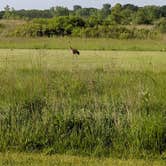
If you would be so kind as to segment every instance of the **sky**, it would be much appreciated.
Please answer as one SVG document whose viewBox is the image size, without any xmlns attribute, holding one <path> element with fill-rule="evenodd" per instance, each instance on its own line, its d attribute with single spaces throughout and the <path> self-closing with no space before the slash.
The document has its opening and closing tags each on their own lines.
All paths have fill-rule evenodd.
<svg viewBox="0 0 166 166">
<path fill-rule="evenodd" d="M 48 9 L 53 6 L 63 6 L 72 9 L 73 5 L 80 5 L 83 7 L 92 7 L 101 8 L 103 3 L 109 3 L 113 6 L 117 3 L 125 4 L 129 3 L 134 4 L 139 6 L 152 5 L 158 5 L 158 6 L 162 5 L 166 5 L 166 0 L 0 0 L 0 10 L 2 10 L 7 4 L 11 7 L 14 7 L 16 10 L 21 9 Z"/>
</svg>

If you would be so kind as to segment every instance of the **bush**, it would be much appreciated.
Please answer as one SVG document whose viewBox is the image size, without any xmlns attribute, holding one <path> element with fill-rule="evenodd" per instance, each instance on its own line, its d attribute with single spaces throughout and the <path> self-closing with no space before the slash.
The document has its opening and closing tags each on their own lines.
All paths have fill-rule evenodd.
<svg viewBox="0 0 166 166">
<path fill-rule="evenodd" d="M 29 22 L 23 26 L 17 27 L 13 34 L 13 35 L 20 36 L 28 36 L 33 37 L 40 36 L 49 36 L 47 37 L 54 36 L 58 36 L 71 35 L 73 30 L 73 29 L 86 26 L 84 20 L 78 17 L 55 17 L 57 18 L 49 19 L 34 19 L 33 21 Z"/>
<path fill-rule="evenodd" d="M 15 30 L 11 33 L 10 34 L 14 36 L 18 36 L 27 37 L 25 36 L 34 37 L 40 37 L 45 36 L 49 37 L 54 36 L 65 36 L 86 37 L 100 37 L 118 39 L 140 39 L 155 38 L 157 37 L 157 33 L 155 31 L 146 29 L 137 29 L 135 28 L 131 29 L 124 26 L 116 25 L 111 25 L 104 23 L 101 25 L 90 24 L 88 20 L 83 20 L 82 18 L 76 17 L 71 17 L 67 16 L 65 17 L 56 17 L 52 19 L 35 19 L 32 21 L 20 26 L 17 26 Z"/>
<path fill-rule="evenodd" d="M 166 18 L 164 18 L 160 19 L 160 20 L 155 26 L 155 28 L 161 32 L 162 33 L 166 33 Z"/>
<path fill-rule="evenodd" d="M 140 29 L 132 28 L 134 29 L 129 29 L 123 26 L 99 26 L 91 28 L 93 27 L 84 28 L 80 29 L 78 28 L 74 30 L 73 31 L 72 35 L 74 36 L 83 37 L 101 37 L 117 39 L 145 39 L 149 38 L 152 39 L 156 38 L 158 34 L 154 31 L 152 31 L 145 29 Z"/>
</svg>

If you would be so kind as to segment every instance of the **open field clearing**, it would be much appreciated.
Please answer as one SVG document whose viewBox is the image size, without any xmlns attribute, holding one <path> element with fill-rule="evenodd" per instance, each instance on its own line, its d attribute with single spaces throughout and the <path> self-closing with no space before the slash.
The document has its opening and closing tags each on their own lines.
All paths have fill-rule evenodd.
<svg viewBox="0 0 166 166">
<path fill-rule="evenodd" d="M 39 48 L 48 49 L 68 49 L 69 47 L 69 41 L 71 42 L 72 46 L 82 50 L 115 50 L 120 51 L 118 50 L 135 51 L 166 51 L 166 35 L 162 34 L 164 35 L 160 38 L 162 39 L 154 40 L 140 40 L 136 39 L 130 40 L 123 40 L 104 38 L 76 38 L 66 37 L 42 38 L 7 38 L 1 37 L 0 40 L 0 48 L 11 48 L 36 49 L 41 49 Z"/>
<path fill-rule="evenodd" d="M 67 70 L 72 71 L 73 69 L 84 70 L 89 70 L 98 68 L 102 68 L 106 70 L 120 70 L 139 71 L 143 71 L 162 72 L 166 72 L 166 52 L 156 52 L 148 51 L 144 52 L 134 51 L 135 52 L 129 51 L 81 51 L 81 55 L 77 58 L 73 56 L 70 50 L 56 50 L 36 49 L 38 50 L 30 49 L 0 49 L 0 68 L 11 69 L 13 70 L 14 68 L 19 69 L 30 69 L 35 67 L 46 70 Z"/>
<path fill-rule="evenodd" d="M 31 153 L 33 154 L 19 153 L 7 153 L 5 154 L 0 154 L 0 166 L 9 166 L 7 165 L 14 166 L 27 166 L 31 165 L 36 166 L 40 165 L 41 166 L 48 166 L 52 165 L 57 166 L 116 166 L 142 166 L 165 166 L 165 162 L 164 161 L 148 160 L 127 160 L 109 159 L 100 158 L 100 159 L 95 158 L 81 157 L 77 157 L 65 155 L 56 155 L 48 156 L 41 154 L 37 154 Z"/>
<path fill-rule="evenodd" d="M 63 154 L 93 156 L 116 157 L 123 158 L 162 159 L 161 163 L 164 162 L 166 149 L 166 53 L 162 52 L 114 51 L 81 51 L 81 55 L 77 58 L 72 56 L 69 50 L 27 49 L 1 49 L 0 52 L 0 142 L 0 151 L 4 152 L 8 150 L 27 152 L 39 151 L 48 154 L 53 154 L 58 153 Z M 37 165 L 39 155 L 29 157 L 24 155 L 18 160 L 22 160 L 24 165 L 28 159 Z M 117 160 L 104 160 L 105 165 L 116 162 L 120 165 L 130 164 L 130 161 L 115 161 Z M 83 158 L 77 164 L 84 165 L 89 162 L 93 166 L 101 162 L 92 159 L 92 163 Z M 69 163 L 64 155 L 64 162 L 59 159 L 54 162 L 59 162 L 70 166 L 70 162 L 77 162 L 77 159 L 69 159 Z M 139 165 L 147 165 L 145 161 L 131 161 L 131 163 L 135 162 Z M 45 163 L 47 159 L 50 161 L 51 157 L 41 157 L 41 163 Z M 8 156 L 3 161 L 8 163 Z M 161 165 L 157 161 L 153 165 Z M 15 154 L 11 154 L 11 159 Z M 2 159 L 3 153 L 0 157 Z"/>
</svg>

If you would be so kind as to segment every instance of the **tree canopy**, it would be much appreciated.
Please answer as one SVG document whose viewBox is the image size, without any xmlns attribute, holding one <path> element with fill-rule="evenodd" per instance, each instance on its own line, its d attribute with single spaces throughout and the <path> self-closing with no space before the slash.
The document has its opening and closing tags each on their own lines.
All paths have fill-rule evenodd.
<svg viewBox="0 0 166 166">
<path fill-rule="evenodd" d="M 119 3 L 115 4 L 117 5 L 112 6 L 108 3 L 105 4 L 104 3 L 101 9 L 100 9 L 89 7 L 91 8 L 85 8 L 79 5 L 74 5 L 72 10 L 68 9 L 67 7 L 59 6 L 54 7 L 54 6 L 49 9 L 45 10 L 16 10 L 8 5 L 5 6 L 3 11 L 0 12 L 0 19 L 4 18 L 7 19 L 28 19 L 30 20 L 36 18 L 50 18 L 62 16 L 75 16 L 80 17 L 89 21 L 92 20 L 92 26 L 97 19 L 96 23 L 101 22 L 106 22 L 112 24 L 123 24 L 121 25 L 128 24 L 153 24 L 158 20 L 164 17 L 166 17 L 166 6 L 153 6 L 155 5 L 140 7 L 136 6 L 132 4 L 128 4 L 122 5 Z"/>
</svg>

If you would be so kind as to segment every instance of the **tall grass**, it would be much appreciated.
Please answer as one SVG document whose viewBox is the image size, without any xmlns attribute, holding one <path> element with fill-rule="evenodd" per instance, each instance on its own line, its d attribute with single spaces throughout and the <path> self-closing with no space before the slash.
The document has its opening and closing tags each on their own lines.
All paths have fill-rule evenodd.
<svg viewBox="0 0 166 166">
<path fill-rule="evenodd" d="M 79 60 L 72 60 L 78 63 L 78 67 L 72 67 L 71 70 L 59 70 L 47 68 L 45 61 L 40 57 L 28 67 L 9 66 L 7 61 L 4 68 L 4 65 L 1 70 L 0 85 L 1 89 L 0 94 L 0 151 L 12 150 L 25 151 L 43 151 L 48 154 L 62 153 L 88 155 L 95 156 L 142 157 L 149 155 L 153 157 L 166 151 L 166 106 L 165 102 L 166 96 L 166 77 L 165 72 L 156 72 L 143 70 L 139 71 L 129 70 L 119 70 L 110 65 L 107 67 L 100 67 L 83 69 L 79 68 Z"/>
<path fill-rule="evenodd" d="M 101 158 L 87 157 L 64 155 L 46 155 L 39 153 L 9 153 L 10 152 L 3 154 L 4 153 L 0 153 L 0 165 L 4 166 L 5 165 L 10 165 L 15 166 L 19 165 L 26 166 L 33 165 L 48 166 L 53 165 L 64 166 L 68 165 L 77 166 L 115 166 L 113 165 L 120 166 L 134 166 L 132 165 L 141 166 L 165 166 L 165 162 L 161 160 L 140 160 L 136 159 L 130 160 L 132 159 L 126 160 L 115 159 L 109 158 Z"/>
</svg>

